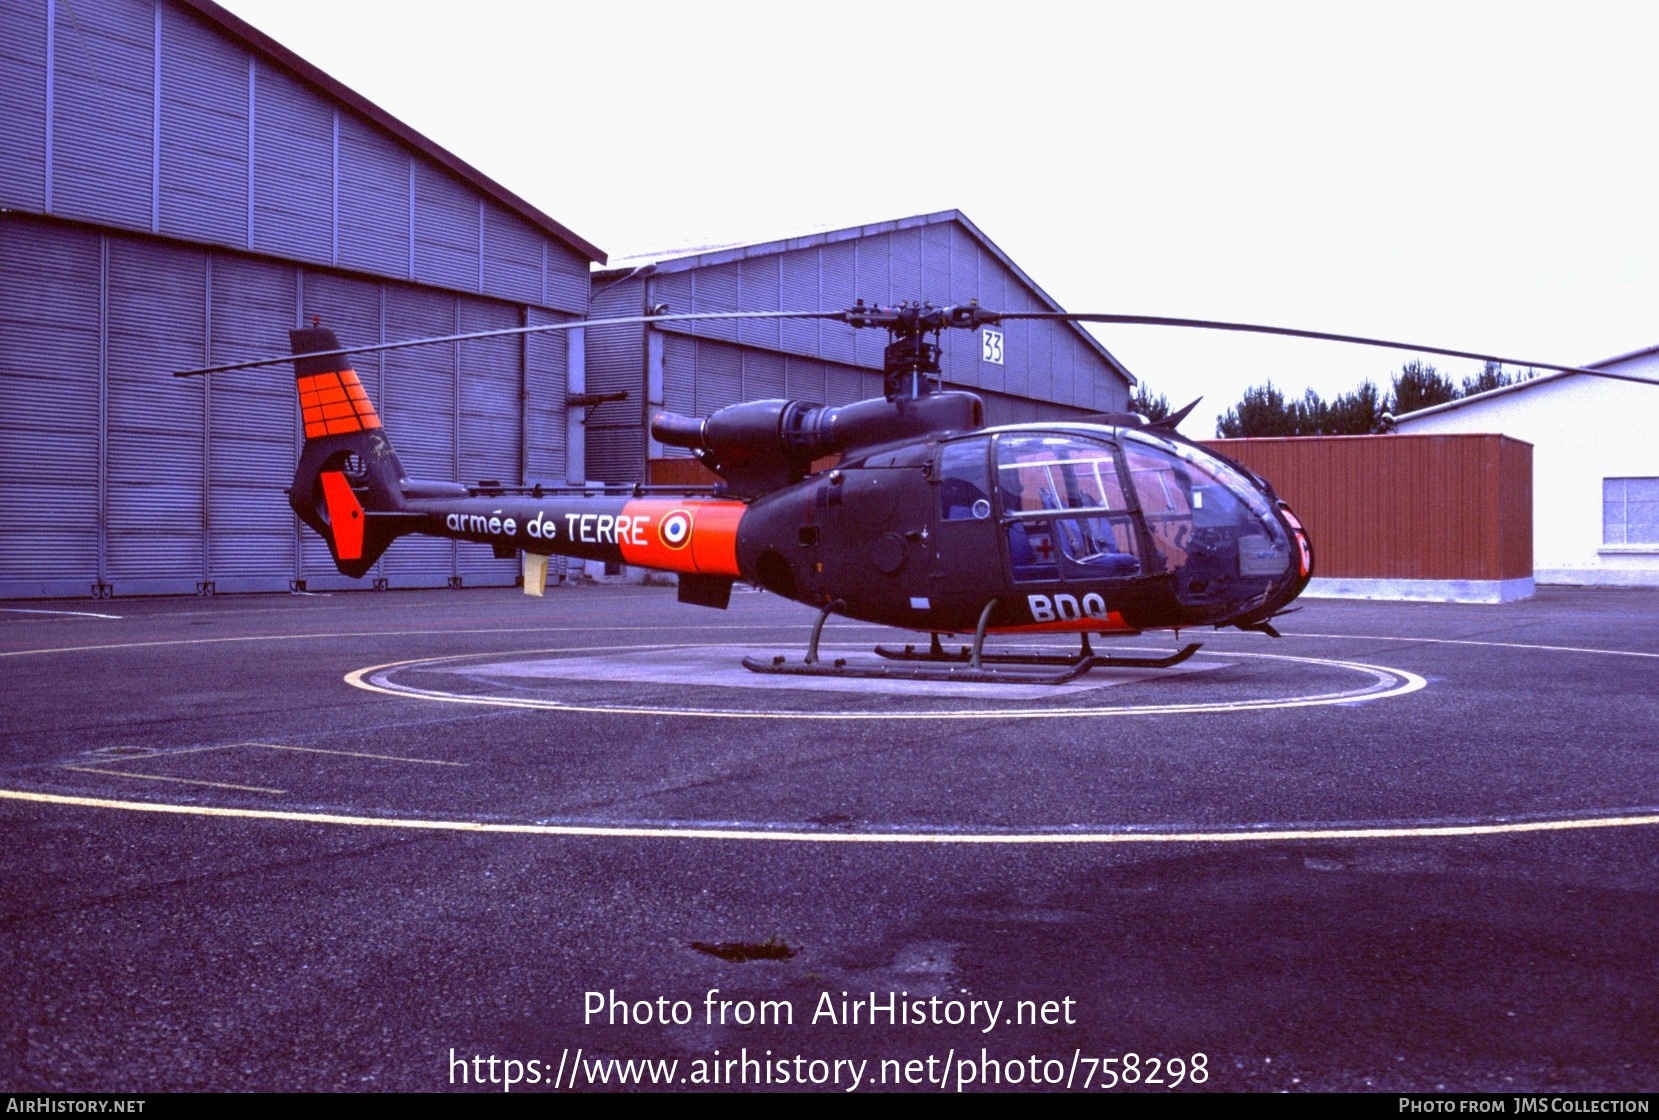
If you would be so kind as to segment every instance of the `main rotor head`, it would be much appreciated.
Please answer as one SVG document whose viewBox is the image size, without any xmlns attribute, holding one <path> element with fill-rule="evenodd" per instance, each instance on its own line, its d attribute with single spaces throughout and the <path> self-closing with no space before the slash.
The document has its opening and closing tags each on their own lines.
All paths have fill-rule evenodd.
<svg viewBox="0 0 1659 1120">
<path fill-rule="evenodd" d="M 941 377 L 939 336 L 945 328 L 973 329 L 1000 321 L 1000 316 L 981 308 L 976 304 L 938 307 L 925 303 L 902 303 L 896 307 L 867 306 L 860 298 L 853 307 L 841 313 L 842 320 L 854 328 L 885 329 L 890 340 L 884 352 L 884 390 L 887 400 L 918 399 L 939 389 Z"/>
</svg>

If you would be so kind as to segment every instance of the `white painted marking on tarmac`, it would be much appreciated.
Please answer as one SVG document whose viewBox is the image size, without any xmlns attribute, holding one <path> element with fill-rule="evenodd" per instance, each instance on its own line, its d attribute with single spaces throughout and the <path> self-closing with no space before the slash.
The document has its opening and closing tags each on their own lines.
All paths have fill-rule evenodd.
<svg viewBox="0 0 1659 1120">
<path fill-rule="evenodd" d="M 409 763 L 461 767 L 467 767 L 467 763 L 456 761 L 416 758 L 404 756 L 394 756 L 374 753 L 346 751 L 258 742 L 249 742 L 239 745 L 286 751 Z"/>
<path fill-rule="evenodd" d="M 195 785 L 234 790 L 275 794 L 286 794 L 286 790 L 264 787 L 157 775 L 66 765 L 62 769 L 80 772 L 143 780 Z"/>
<path fill-rule="evenodd" d="M 977 682 L 949 679 L 862 678 L 755 673 L 742 666 L 743 657 L 752 651 L 744 647 L 699 645 L 667 647 L 678 655 L 668 658 L 646 657 L 618 646 L 616 654 L 593 656 L 547 656 L 522 660 L 494 661 L 460 667 L 457 672 L 507 683 L 624 681 L 630 684 L 665 684 L 686 687 L 710 687 L 792 693 L 825 692 L 949 699 L 1018 700 L 1055 699 L 1150 679 L 1166 680 L 1223 668 L 1229 662 L 1191 660 L 1167 669 L 1100 667 L 1069 682 L 1052 685 L 1020 680 L 1016 669 L 1003 681 Z M 862 663 L 902 668 L 901 662 L 878 662 L 868 654 L 868 647 L 857 647 L 865 651 Z M 833 647 L 820 647 L 830 657 Z"/>
<path fill-rule="evenodd" d="M 918 831 L 817 832 L 786 829 L 687 826 L 674 828 L 618 825 L 563 825 L 385 817 L 127 801 L 0 789 L 0 799 L 85 808 L 193 816 L 429 831 L 577 837 L 718 840 L 756 842 L 969 845 L 1075 845 L 1239 843 L 1369 840 L 1495 836 L 1659 825 L 1659 814 L 1647 809 L 1589 818 L 1564 818 L 1453 824 L 1393 823 L 1364 826 L 1255 826 L 1208 830 L 1156 832 L 1129 828 L 1068 832 L 1001 833 Z"/>
<path fill-rule="evenodd" d="M 1284 633 L 1285 638 L 1297 637 L 1362 641 L 1385 641 L 1413 643 L 1459 645 L 1565 653 L 1574 653 L 1659 659 L 1659 653 L 1652 652 L 1494 641 L 1400 636 L 1344 634 L 1306 633 Z M 1235 635 L 1221 635 L 1231 637 Z"/>
<path fill-rule="evenodd" d="M 0 608 L 0 613 L 22 613 L 44 615 L 84 617 L 113 620 L 120 620 L 123 616 L 94 612 L 16 608 Z"/>
<path fill-rule="evenodd" d="M 525 650 L 398 661 L 354 670 L 344 675 L 345 682 L 364 691 L 439 702 L 550 711 L 657 716 L 694 716 L 729 719 L 875 721 L 1087 718 L 1132 715 L 1205 714 L 1268 710 L 1364 702 L 1400 696 L 1426 688 L 1426 679 L 1407 671 L 1362 663 L 1258 653 L 1229 653 L 1228 658 L 1254 658 L 1345 670 L 1371 677 L 1371 684 L 1355 689 L 1297 696 L 1203 703 L 1025 708 L 932 709 L 891 712 L 861 710 L 819 711 L 797 709 L 760 711 L 706 707 L 584 704 L 521 696 L 478 696 L 397 683 L 390 678 L 399 670 L 435 668 L 491 656 L 506 657 L 576 651 Z M 658 650 L 686 649 L 682 646 L 660 646 Z"/>
<path fill-rule="evenodd" d="M 64 647 L 47 647 L 6 651 L 0 651 L 0 657 L 5 657 L 230 643 L 361 638 L 501 634 L 586 634 L 612 632 L 661 632 L 662 625 L 630 625 L 626 626 L 562 626 L 438 629 L 304 633 L 269 635 L 245 635 L 95 644 Z M 737 630 L 753 632 L 769 632 L 810 629 L 810 623 L 794 624 L 700 624 L 698 631 Z M 848 628 L 888 631 L 892 629 L 869 624 L 854 624 Z"/>
<path fill-rule="evenodd" d="M 613 632 L 660 631 L 660 626 L 628 625 L 620 626 L 560 626 L 332 632 L 234 636 L 96 644 L 0 651 L 0 658 L 38 655 L 230 643 L 408 637 L 442 635 L 525 634 L 587 634 Z M 1523 650 L 1659 659 L 1659 653 L 1616 649 L 1389 635 L 1334 634 L 1286 631 L 1282 639 L 1300 638 L 1482 646 Z M 699 624 L 698 631 L 732 630 L 761 633 L 809 629 L 810 623 L 759 623 L 755 624 Z M 893 628 L 848 621 L 836 627 L 837 631 L 864 630 L 891 632 Z M 1256 636 L 1219 631 L 1205 640 L 1245 637 L 1256 640 Z M 92 615 L 96 617 L 118 619 L 124 616 Z M 604 647 L 609 648 L 643 648 L 647 647 Z"/>
<path fill-rule="evenodd" d="M 246 743 L 224 743 L 222 744 L 211 744 L 194 747 L 153 749 L 142 757 L 146 759 L 165 758 L 170 758 L 174 756 L 202 752 L 228 750 L 247 745 Z"/>
</svg>

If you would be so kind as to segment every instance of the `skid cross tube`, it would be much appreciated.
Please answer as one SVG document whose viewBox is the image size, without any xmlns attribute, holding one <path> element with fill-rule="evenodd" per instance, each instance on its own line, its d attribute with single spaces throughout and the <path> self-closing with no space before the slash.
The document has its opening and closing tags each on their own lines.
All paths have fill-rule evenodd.
<svg viewBox="0 0 1659 1120">
<path fill-rule="evenodd" d="M 976 671 L 981 671 L 983 667 L 983 648 L 988 624 L 991 616 L 996 606 L 996 601 L 993 597 L 984 607 L 977 623 L 970 665 Z"/>
<path fill-rule="evenodd" d="M 829 616 L 836 611 L 845 609 L 846 605 L 844 600 L 837 599 L 823 607 L 816 620 L 810 638 L 808 650 L 805 659 L 806 665 L 815 665 L 819 662 L 818 649 L 822 630 Z"/>
</svg>

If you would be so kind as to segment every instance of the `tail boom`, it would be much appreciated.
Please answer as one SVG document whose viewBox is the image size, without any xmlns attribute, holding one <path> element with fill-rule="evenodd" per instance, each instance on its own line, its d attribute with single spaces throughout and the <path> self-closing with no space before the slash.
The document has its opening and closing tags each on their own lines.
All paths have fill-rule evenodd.
<svg viewBox="0 0 1659 1120">
<path fill-rule="evenodd" d="M 405 509 L 422 514 L 420 532 L 488 544 L 505 553 L 514 550 L 633 565 L 686 574 L 741 578 L 737 557 L 737 529 L 746 506 L 740 501 L 702 498 L 640 498 L 571 496 L 543 498 L 477 498 L 411 501 Z"/>
</svg>

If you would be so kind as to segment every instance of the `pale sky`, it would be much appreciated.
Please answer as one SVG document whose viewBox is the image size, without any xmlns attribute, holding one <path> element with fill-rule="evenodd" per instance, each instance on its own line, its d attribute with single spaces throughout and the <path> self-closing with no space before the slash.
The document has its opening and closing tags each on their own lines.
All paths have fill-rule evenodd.
<svg viewBox="0 0 1659 1120">
<path fill-rule="evenodd" d="M 226 7 L 615 257 L 665 246 L 757 240 L 957 208 L 1067 310 L 1235 320 L 1390 338 L 1560 362 L 1585 363 L 1658 343 L 1659 229 L 1652 139 L 1658 114 L 1650 61 L 1659 12 L 1640 4 L 1335 4 L 959 3 L 860 5 L 713 2 L 541 3 L 507 0 L 428 5 L 362 0 L 220 0 Z M 1176 404 L 1205 395 L 1187 434 L 1211 436 L 1214 416 L 1269 376 L 1291 396 L 1311 386 L 1329 399 L 1369 376 L 1384 385 L 1408 353 L 1139 327 L 1095 332 L 1138 377 Z M 1479 364 L 1431 358 L 1456 381 Z"/>
</svg>

